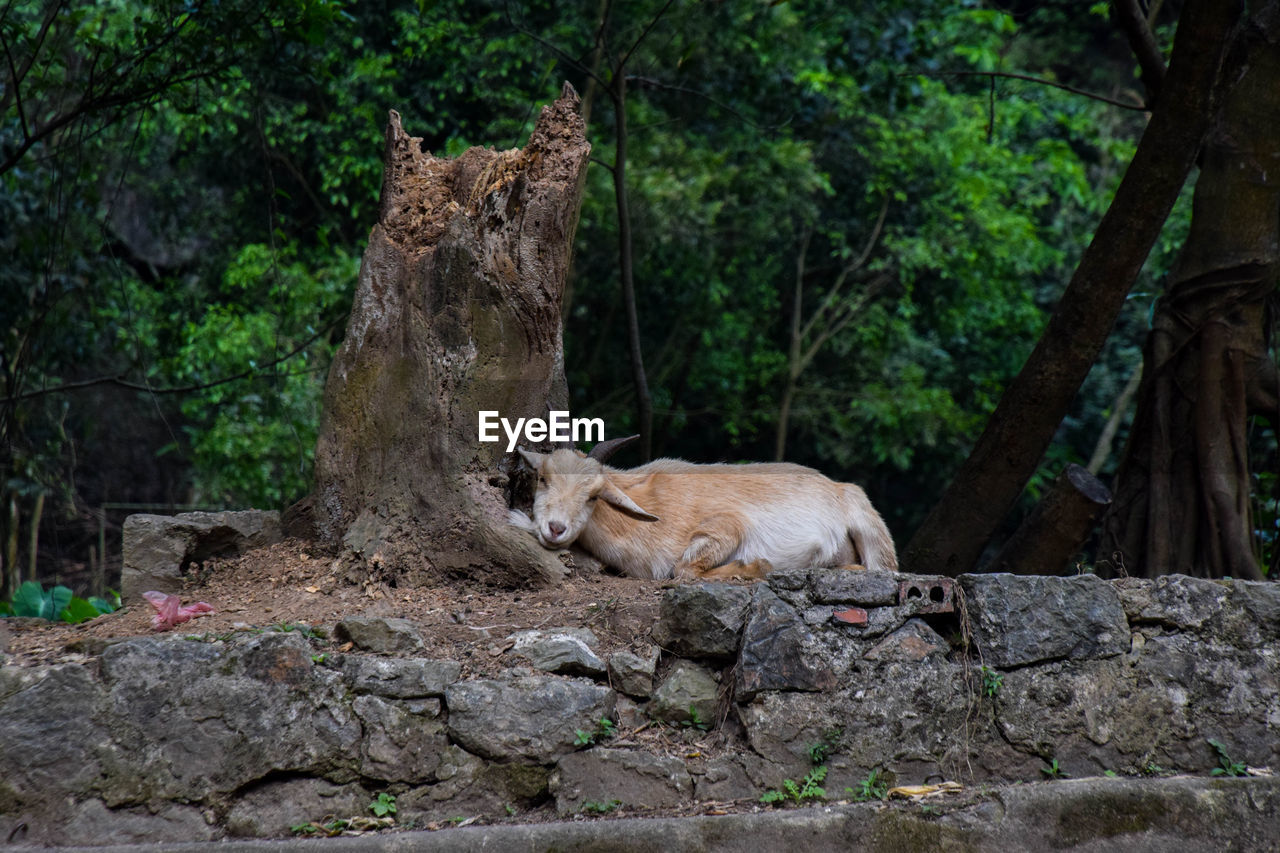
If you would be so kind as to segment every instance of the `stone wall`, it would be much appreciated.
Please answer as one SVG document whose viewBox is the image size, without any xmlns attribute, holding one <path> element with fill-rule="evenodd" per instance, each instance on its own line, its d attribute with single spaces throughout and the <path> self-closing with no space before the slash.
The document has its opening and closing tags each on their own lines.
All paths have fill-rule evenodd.
<svg viewBox="0 0 1280 853">
<path fill-rule="evenodd" d="M 0 669 L 0 837 L 24 823 L 23 843 L 83 844 L 283 836 L 296 824 L 330 815 L 360 815 L 379 791 L 396 794 L 400 822 L 442 820 L 468 814 L 502 818 L 549 800 L 565 816 L 617 801 L 633 810 L 674 808 L 700 801 L 754 800 L 823 763 L 828 799 L 839 799 L 875 769 L 899 785 L 944 779 L 966 783 L 1042 780 L 1051 766 L 1070 776 L 1208 774 L 1222 760 L 1213 739 L 1238 763 L 1280 767 L 1280 584 L 1169 578 L 1151 581 L 980 575 L 958 579 L 815 570 L 778 574 L 754 586 L 711 584 L 670 589 L 653 632 L 654 653 L 598 656 L 589 630 L 530 631 L 511 639 L 520 665 L 497 679 L 462 679 L 457 662 L 374 654 L 394 648 L 409 628 L 388 620 L 351 621 L 336 626 L 362 653 L 321 656 L 301 632 L 239 633 L 219 638 L 143 637 L 112 644 L 89 663 Z M 611 736 L 605 718 L 623 732 L 661 731 L 665 737 Z"/>
</svg>

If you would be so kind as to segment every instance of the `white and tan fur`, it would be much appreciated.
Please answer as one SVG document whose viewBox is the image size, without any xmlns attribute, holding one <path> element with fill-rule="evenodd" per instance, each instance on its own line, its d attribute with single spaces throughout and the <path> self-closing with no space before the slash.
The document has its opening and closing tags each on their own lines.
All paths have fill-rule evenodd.
<svg viewBox="0 0 1280 853">
<path fill-rule="evenodd" d="M 813 469 L 785 463 L 696 464 L 674 459 L 660 459 L 634 469 L 618 470 L 577 451 L 561 449 L 545 455 L 520 449 L 521 454 L 538 475 L 532 518 L 514 510 L 510 521 L 534 534 L 545 548 L 562 549 L 576 542 L 596 558 L 629 576 L 654 579 L 757 578 L 776 570 L 861 564 L 874 569 L 898 570 L 891 534 L 860 486 L 832 481 Z"/>
</svg>

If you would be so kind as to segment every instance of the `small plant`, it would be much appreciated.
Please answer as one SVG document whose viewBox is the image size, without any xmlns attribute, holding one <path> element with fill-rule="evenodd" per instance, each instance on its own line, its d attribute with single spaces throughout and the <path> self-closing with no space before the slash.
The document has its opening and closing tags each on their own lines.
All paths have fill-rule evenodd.
<svg viewBox="0 0 1280 853">
<path fill-rule="evenodd" d="M 789 778 L 784 780 L 780 789 L 772 789 L 764 793 L 760 799 L 760 803 L 771 804 L 777 804 L 789 802 L 801 803 L 807 800 L 821 800 L 826 798 L 826 792 L 819 784 L 825 779 L 827 772 L 827 766 L 818 766 L 805 776 L 802 782 L 798 783 Z"/>
<path fill-rule="evenodd" d="M 378 794 L 377 798 L 369 804 L 369 808 L 375 816 L 380 818 L 395 814 L 397 810 L 395 796 L 384 792 Z"/>
<path fill-rule="evenodd" d="M 621 800 L 613 800 L 600 802 L 594 801 L 587 801 L 582 804 L 582 811 L 585 813 L 600 814 L 606 814 L 613 811 L 622 805 Z"/>
<path fill-rule="evenodd" d="M 993 698 L 997 695 L 1002 686 L 1003 680 L 1003 674 L 983 664 L 980 668 L 983 684 L 983 690 L 988 697 Z"/>
<path fill-rule="evenodd" d="M 1041 768 L 1041 772 L 1049 779 L 1064 779 L 1069 778 L 1067 773 L 1059 766 L 1058 760 L 1054 757 L 1046 766 Z"/>
<path fill-rule="evenodd" d="M 607 718 L 601 718 L 597 725 L 595 730 L 591 731 L 576 729 L 574 742 L 576 746 L 584 747 L 593 745 L 598 742 L 614 737 L 617 733 L 617 725 Z"/>
<path fill-rule="evenodd" d="M 1152 777 L 1162 775 L 1166 772 L 1165 768 L 1153 762 L 1148 762 L 1141 770 L 1142 775 Z"/>
<path fill-rule="evenodd" d="M 1219 756 L 1219 766 L 1210 771 L 1212 776 L 1220 776 L 1243 777 L 1249 775 L 1247 766 L 1243 763 L 1234 761 L 1227 753 L 1224 745 L 1219 741 L 1212 739 L 1207 740 Z"/>
<path fill-rule="evenodd" d="M 857 789 L 846 787 L 845 791 L 859 801 L 884 800 L 888 794 L 889 786 L 878 769 L 873 769 L 859 784 Z"/>
<path fill-rule="evenodd" d="M 513 805 L 509 803 L 505 803 L 504 808 L 506 812 L 509 817 L 515 817 L 517 814 L 517 809 Z"/>
<path fill-rule="evenodd" d="M 680 722 L 680 725 L 687 728 L 695 728 L 701 731 L 707 731 L 710 727 L 709 723 L 703 720 L 695 706 L 690 705 L 688 710 L 689 718 Z"/>
<path fill-rule="evenodd" d="M 1109 769 L 1104 771 L 1104 776 L 1110 778 L 1118 778 L 1119 774 L 1115 771 Z"/>
<path fill-rule="evenodd" d="M 113 612 L 120 606 L 119 594 L 109 589 L 107 598 L 93 597 L 83 599 L 73 595 L 67 586 L 57 585 L 46 591 L 40 583 L 35 581 L 26 581 L 18 588 L 10 602 L 0 602 L 0 616 L 30 617 L 76 624 Z"/>
</svg>

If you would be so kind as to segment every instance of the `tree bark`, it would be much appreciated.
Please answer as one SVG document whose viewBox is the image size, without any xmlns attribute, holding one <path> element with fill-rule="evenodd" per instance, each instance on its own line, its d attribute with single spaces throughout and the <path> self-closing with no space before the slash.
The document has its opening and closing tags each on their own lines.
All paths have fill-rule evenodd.
<svg viewBox="0 0 1280 853">
<path fill-rule="evenodd" d="M 534 579 L 553 581 L 564 575 L 564 564 L 527 534 L 507 525 L 506 514 L 521 483 L 505 439 L 491 443 L 478 440 L 478 412 L 489 409 L 508 419 L 541 417 L 567 408 L 560 308 L 589 154 L 576 92 L 567 83 L 559 100 L 544 108 L 526 148 L 501 152 L 473 147 L 455 160 L 434 158 L 404 132 L 394 111 L 388 123 L 380 215 L 365 252 L 346 337 L 330 369 L 316 454 L 316 486 L 311 505 L 319 538 L 340 550 L 350 575 L 413 583 L 438 575 L 479 576 L 483 581 L 510 585 Z"/>
<path fill-rule="evenodd" d="M 1116 479 L 1116 501 L 1105 522 L 1102 556 L 1129 575 L 1144 576 L 1177 573 L 1200 576 L 1262 579 L 1263 573 L 1254 554 L 1250 505 L 1249 418 L 1262 404 L 1269 419 L 1276 415 L 1268 387 L 1275 376 L 1266 338 L 1266 300 L 1275 292 L 1280 266 L 1280 3 L 1273 1 L 1254 13 L 1241 41 L 1246 71 L 1231 92 L 1207 140 L 1195 192 L 1191 228 L 1164 295 L 1158 303 L 1144 353 L 1144 375 L 1130 441 Z"/>
<path fill-rule="evenodd" d="M 992 534 L 1016 502 L 1098 354 L 1192 166 L 1231 75 L 1223 70 L 1242 6 L 1238 0 L 1189 0 L 1179 22 L 1172 59 L 1150 122 L 1112 202 L 1031 356 L 1007 389 L 972 452 L 904 552 L 902 565 L 905 572 L 958 574 L 973 568 Z"/>
<path fill-rule="evenodd" d="M 990 571 L 1024 574 L 1064 574 L 1070 567 L 1070 562 L 1080 551 L 1112 497 L 1106 487 L 1084 467 L 1072 464 L 1067 466 L 1041 500 L 992 562 Z"/>
</svg>

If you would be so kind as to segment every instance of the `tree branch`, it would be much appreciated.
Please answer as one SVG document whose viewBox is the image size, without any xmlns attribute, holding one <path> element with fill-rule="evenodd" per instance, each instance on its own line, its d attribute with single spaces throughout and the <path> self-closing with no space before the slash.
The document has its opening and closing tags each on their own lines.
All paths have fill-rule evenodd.
<svg viewBox="0 0 1280 853">
<path fill-rule="evenodd" d="M 954 76 L 975 76 L 998 77 L 1025 81 L 1052 87 L 1118 107 L 1136 111 L 1148 111 L 1149 107 L 1144 104 L 1136 104 L 1117 100 L 1050 79 L 1014 72 L 963 70 L 953 70 L 951 71 L 917 71 L 901 72 L 896 76 L 926 76 L 931 77 Z"/>
<path fill-rule="evenodd" d="M 77 381 L 25 392 L 0 399 L 0 403 L 6 405 L 37 397 L 102 385 L 114 385 L 131 390 L 142 391 L 157 395 L 191 393 L 252 377 L 301 353 L 320 338 L 330 332 L 346 319 L 344 315 L 316 332 L 293 350 L 259 366 L 248 368 L 232 375 L 198 384 L 165 388 L 157 388 L 148 384 L 128 381 L 122 376 L 109 376 Z"/>
<path fill-rule="evenodd" d="M 1138 0 L 1115 0 L 1113 5 L 1119 23 L 1127 38 L 1141 69 L 1141 77 L 1147 92 L 1148 103 L 1154 103 L 1158 96 L 1166 71 L 1165 63 L 1150 26 L 1139 6 Z"/>
</svg>

